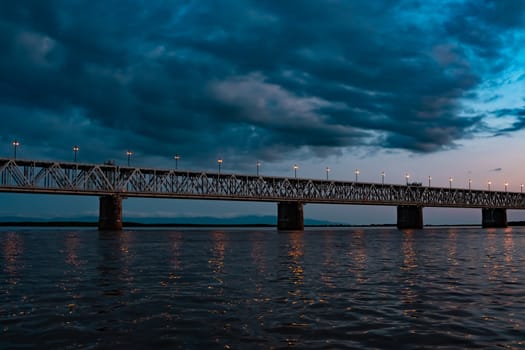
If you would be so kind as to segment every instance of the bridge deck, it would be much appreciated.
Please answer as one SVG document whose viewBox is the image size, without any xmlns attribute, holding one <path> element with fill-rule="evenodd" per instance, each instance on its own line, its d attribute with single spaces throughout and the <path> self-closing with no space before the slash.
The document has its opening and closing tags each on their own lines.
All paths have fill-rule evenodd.
<svg viewBox="0 0 525 350">
<path fill-rule="evenodd" d="M 525 194 L 518 192 L 511 192 L 476 190 L 453 188 L 401 185 L 313 179 L 246 175 L 222 173 L 188 171 L 168 169 L 142 168 L 104 164 L 94 164 L 29 160 L 17 160 L 0 158 L 0 192 L 34 193 L 99 196 L 118 195 L 125 197 L 181 198 L 192 199 L 283 202 L 377 205 L 414 205 L 426 207 L 497 208 L 525 209 Z"/>
</svg>

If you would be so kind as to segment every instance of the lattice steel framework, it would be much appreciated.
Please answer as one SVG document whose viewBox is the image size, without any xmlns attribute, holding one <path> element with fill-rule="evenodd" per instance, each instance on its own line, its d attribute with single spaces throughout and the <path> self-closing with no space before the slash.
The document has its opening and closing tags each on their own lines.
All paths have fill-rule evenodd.
<svg viewBox="0 0 525 350">
<path fill-rule="evenodd" d="M 474 208 L 492 207 L 512 209 L 525 209 L 525 197 L 523 193 L 419 186 L 338 181 L 230 174 L 119 166 L 108 164 L 98 164 L 4 159 L 0 158 L 0 192 L 38 193 L 100 196 L 111 195 L 119 195 L 125 197 L 148 197 L 278 202 L 295 201 L 306 203 L 356 204 L 365 205 L 414 205 L 426 207 L 451 207 Z"/>
</svg>

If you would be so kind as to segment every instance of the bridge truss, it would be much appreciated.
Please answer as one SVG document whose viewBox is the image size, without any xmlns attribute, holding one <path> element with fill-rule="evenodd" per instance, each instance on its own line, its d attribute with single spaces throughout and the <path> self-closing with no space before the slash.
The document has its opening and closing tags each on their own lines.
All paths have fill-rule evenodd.
<svg viewBox="0 0 525 350">
<path fill-rule="evenodd" d="M 8 159 L 0 158 L 0 192 L 106 196 L 172 198 L 253 201 L 375 205 L 413 205 L 425 207 L 497 208 L 518 209 L 525 209 L 525 197 L 523 193 L 452 188 L 417 186 L 293 178 L 200 172 L 169 169 L 141 168 L 108 164 L 98 164 Z"/>
</svg>

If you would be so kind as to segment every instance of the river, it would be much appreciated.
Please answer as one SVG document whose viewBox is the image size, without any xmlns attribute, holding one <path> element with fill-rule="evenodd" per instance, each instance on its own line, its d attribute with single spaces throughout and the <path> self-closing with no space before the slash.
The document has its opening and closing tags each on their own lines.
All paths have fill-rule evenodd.
<svg viewBox="0 0 525 350">
<path fill-rule="evenodd" d="M 120 232 L 99 232 L 91 228 L 17 228 L 0 228 L 0 348 L 101 349 L 283 349 L 432 349 L 525 348 L 525 229 L 517 227 L 505 229 L 484 229 L 473 227 L 444 227 L 402 231 L 392 228 L 308 228 L 303 232 L 278 232 L 273 228 L 139 229 Z"/>
</svg>

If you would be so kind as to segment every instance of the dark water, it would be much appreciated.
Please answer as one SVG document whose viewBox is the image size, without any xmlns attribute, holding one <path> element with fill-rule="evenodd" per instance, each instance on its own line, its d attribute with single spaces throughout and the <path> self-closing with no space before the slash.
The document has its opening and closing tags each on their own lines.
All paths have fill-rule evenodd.
<svg viewBox="0 0 525 350">
<path fill-rule="evenodd" d="M 89 229 L 16 229 L 0 229 L 0 348 L 106 349 L 153 348 L 176 349 L 261 349 L 284 348 L 365 349 L 412 349 L 525 348 L 525 229 L 433 228 L 405 232 L 392 229 L 311 229 L 304 232 L 277 233 L 274 229 L 133 230 L 120 233 L 102 233 Z"/>
</svg>

